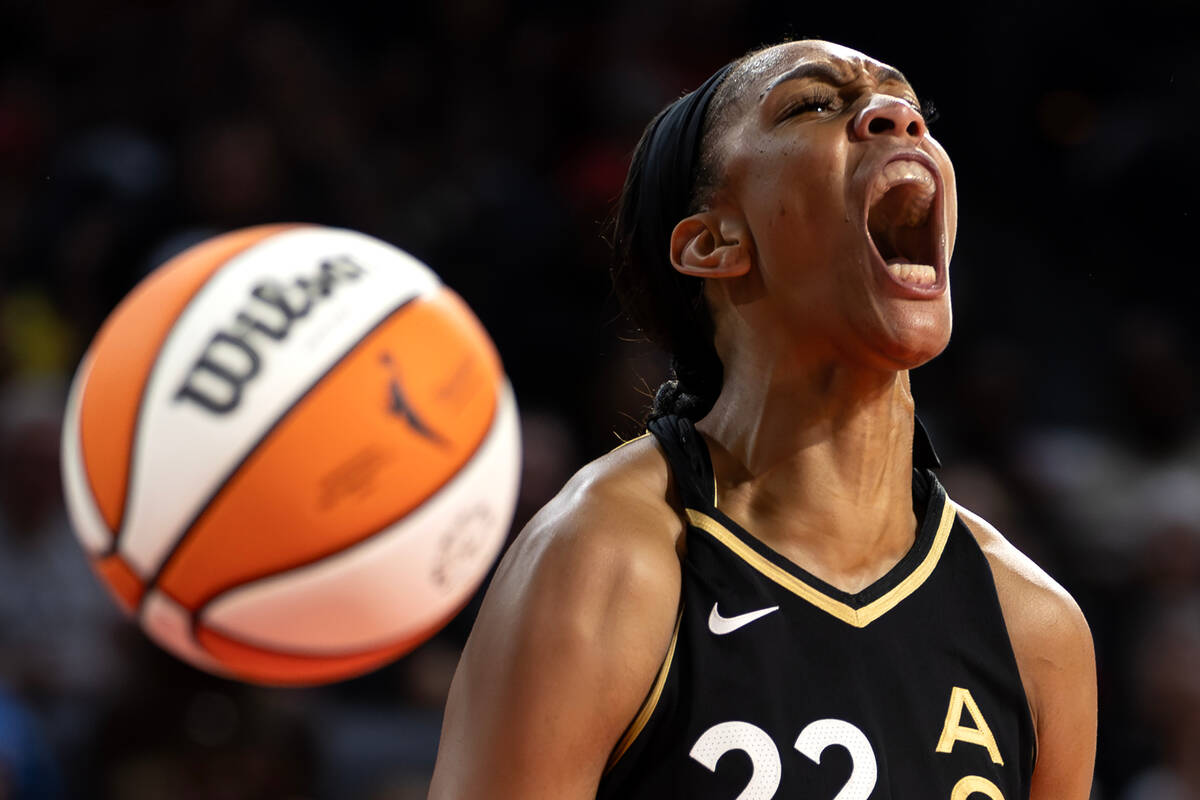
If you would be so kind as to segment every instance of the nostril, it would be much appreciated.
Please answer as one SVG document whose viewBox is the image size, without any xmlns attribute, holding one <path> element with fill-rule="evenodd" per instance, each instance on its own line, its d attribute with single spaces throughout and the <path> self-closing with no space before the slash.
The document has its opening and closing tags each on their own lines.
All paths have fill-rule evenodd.
<svg viewBox="0 0 1200 800">
<path fill-rule="evenodd" d="M 911 136 L 916 137 L 920 134 L 920 129 L 917 122 L 915 121 L 910 122 L 906 129 L 907 134 Z"/>
<path fill-rule="evenodd" d="M 870 120 L 868 127 L 868 131 L 873 134 L 879 134 L 892 129 L 895 127 L 893 121 L 883 116 L 878 116 Z"/>
</svg>

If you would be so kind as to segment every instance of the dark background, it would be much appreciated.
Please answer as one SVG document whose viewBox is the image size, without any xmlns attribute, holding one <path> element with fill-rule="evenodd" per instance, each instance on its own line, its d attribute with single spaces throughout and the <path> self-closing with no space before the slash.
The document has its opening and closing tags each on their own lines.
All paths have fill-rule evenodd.
<svg viewBox="0 0 1200 800">
<path fill-rule="evenodd" d="M 1119 6 L 963 3 L 952 8 L 768 2 L 622 0 L 594 5 L 478 0 L 374 6 L 350 2 L 4 2 L 0 7 L 0 798 L 423 798 L 445 693 L 469 617 L 397 664 L 338 686 L 302 691 L 252 688 L 204 676 L 160 652 L 120 616 L 93 579 L 63 515 L 56 455 L 66 381 L 102 319 L 143 274 L 186 245 L 221 231 L 266 221 L 299 220 L 355 228 L 399 245 L 425 260 L 475 308 L 500 347 L 523 410 L 527 458 L 518 524 L 577 468 L 637 430 L 647 391 L 662 379 L 662 359 L 633 338 L 610 295 L 604 225 L 640 129 L 658 108 L 743 51 L 790 37 L 831 38 L 898 66 L 941 113 L 931 129 L 951 153 L 958 175 L 961 226 L 952 270 L 956 328 L 948 352 L 913 374 L 918 406 L 942 452 L 950 494 L 995 523 L 1077 597 L 1093 626 L 1099 658 L 1101 724 L 1096 797 L 1141 800 L 1200 798 L 1200 444 L 1194 242 L 1200 54 L 1190 3 L 1161 0 Z"/>
</svg>

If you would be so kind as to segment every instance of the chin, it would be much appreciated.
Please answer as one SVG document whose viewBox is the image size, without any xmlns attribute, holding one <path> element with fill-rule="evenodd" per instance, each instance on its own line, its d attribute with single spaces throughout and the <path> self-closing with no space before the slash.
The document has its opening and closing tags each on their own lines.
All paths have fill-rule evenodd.
<svg viewBox="0 0 1200 800">
<path fill-rule="evenodd" d="M 939 355 L 948 345 L 952 327 L 952 317 L 948 303 L 925 302 L 909 308 L 902 309 L 889 320 L 886 329 L 879 332 L 877 351 L 890 369 L 905 370 L 919 367 Z"/>
</svg>

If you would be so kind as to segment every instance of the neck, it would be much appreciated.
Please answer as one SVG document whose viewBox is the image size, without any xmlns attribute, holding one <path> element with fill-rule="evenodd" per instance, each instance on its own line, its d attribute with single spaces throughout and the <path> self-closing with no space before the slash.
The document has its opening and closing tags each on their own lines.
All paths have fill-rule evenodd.
<svg viewBox="0 0 1200 800">
<path fill-rule="evenodd" d="M 697 427 L 710 439 L 721 508 L 761 539 L 830 584 L 851 592 L 860 590 L 887 572 L 911 547 L 917 525 L 911 502 L 913 407 L 907 372 L 856 370 L 840 365 L 801 371 L 773 369 L 760 363 L 746 365 L 747 376 L 730 369 L 718 402 Z"/>
</svg>

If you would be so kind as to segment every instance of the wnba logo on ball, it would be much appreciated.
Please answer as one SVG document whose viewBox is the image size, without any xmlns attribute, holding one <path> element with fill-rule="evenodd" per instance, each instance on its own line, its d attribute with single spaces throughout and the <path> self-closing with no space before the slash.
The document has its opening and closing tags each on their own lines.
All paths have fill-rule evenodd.
<svg viewBox="0 0 1200 800">
<path fill-rule="evenodd" d="M 308 315 L 315 302 L 329 297 L 338 284 L 359 279 L 367 270 L 348 255 L 339 255 L 322 261 L 314 278 L 297 277 L 290 286 L 273 279 L 259 283 L 250 290 L 251 304 L 237 314 L 230 330 L 218 330 L 208 341 L 175 396 L 177 401 L 189 400 L 214 413 L 225 414 L 235 409 L 239 404 L 244 386 L 260 372 L 261 357 L 249 337 L 256 331 L 277 343 L 287 339 L 294 322 Z M 275 319 L 262 319 L 263 310 Z"/>
</svg>

